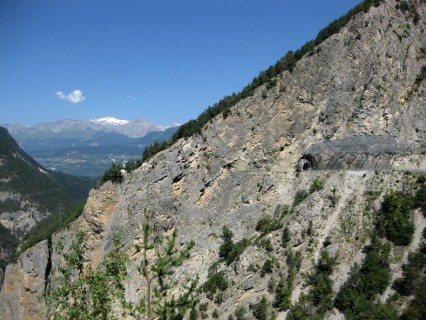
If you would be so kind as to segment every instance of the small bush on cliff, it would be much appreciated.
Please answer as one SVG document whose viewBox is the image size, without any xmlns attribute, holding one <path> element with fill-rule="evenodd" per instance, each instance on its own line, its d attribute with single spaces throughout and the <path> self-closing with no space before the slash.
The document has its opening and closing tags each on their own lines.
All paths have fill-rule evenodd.
<svg viewBox="0 0 426 320">
<path fill-rule="evenodd" d="M 417 76 L 415 80 L 415 84 L 418 86 L 425 78 L 426 80 L 426 65 L 424 65 L 421 70 L 421 71 Z"/>
<path fill-rule="evenodd" d="M 290 240 L 290 231 L 288 227 L 286 226 L 283 230 L 281 239 L 282 243 L 282 247 L 285 248 Z"/>
<path fill-rule="evenodd" d="M 317 191 L 319 191 L 323 189 L 325 184 L 325 179 L 321 177 L 316 177 L 311 186 L 309 192 L 311 194 Z"/>
<path fill-rule="evenodd" d="M 256 304 L 252 304 L 251 303 L 250 308 L 252 311 L 254 318 L 258 320 L 268 320 L 272 319 L 272 317 L 269 311 L 269 304 L 265 296 L 263 296 L 261 300 Z"/>
<path fill-rule="evenodd" d="M 262 278 L 267 274 L 269 274 L 273 272 L 273 268 L 274 264 L 272 260 L 271 259 L 267 259 L 264 263 L 262 267 L 261 272 L 260 274 Z"/>
<path fill-rule="evenodd" d="M 218 291 L 220 292 L 226 290 L 228 287 L 228 282 L 225 277 L 223 273 L 217 270 L 218 265 L 218 261 L 209 268 L 207 281 L 204 283 L 202 287 L 203 291 L 207 293 L 207 297 L 212 300 L 213 300 L 216 293 Z"/>
<path fill-rule="evenodd" d="M 270 216 L 263 216 L 258 222 L 256 226 L 256 231 L 260 232 L 262 234 L 260 235 L 265 235 L 271 232 L 280 229 L 282 226 L 282 222 L 281 224 L 280 219 L 274 218 Z"/>
<path fill-rule="evenodd" d="M 232 239 L 233 235 L 232 231 L 225 225 L 222 230 L 222 236 L 223 242 L 219 249 L 219 257 L 226 262 L 227 265 L 229 265 L 240 255 L 241 255 L 250 243 L 250 241 L 244 238 L 235 244 Z"/>
<path fill-rule="evenodd" d="M 123 176 L 121 172 L 122 167 L 119 164 L 113 163 L 110 168 L 106 171 L 101 180 L 101 184 L 107 182 L 107 181 L 111 181 L 114 183 L 121 183 L 123 180 Z"/>
<path fill-rule="evenodd" d="M 415 228 L 411 218 L 412 216 L 412 211 L 413 201 L 411 196 L 408 196 L 401 193 L 393 191 L 386 195 L 385 195 L 380 212 L 378 213 L 377 222 L 377 229 L 380 236 L 384 236 L 395 244 L 398 245 L 408 245 L 411 241 Z"/>
<path fill-rule="evenodd" d="M 305 190 L 298 190 L 295 195 L 293 202 L 293 207 L 295 207 L 305 200 L 309 195 L 309 193 Z"/>
</svg>

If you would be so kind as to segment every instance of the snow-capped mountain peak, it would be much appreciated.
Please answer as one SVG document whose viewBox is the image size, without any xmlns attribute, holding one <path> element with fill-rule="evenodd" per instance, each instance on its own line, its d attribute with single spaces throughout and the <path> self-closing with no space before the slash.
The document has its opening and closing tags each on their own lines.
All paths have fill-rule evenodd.
<svg viewBox="0 0 426 320">
<path fill-rule="evenodd" d="M 89 120 L 91 121 L 91 122 L 103 125 L 125 125 L 129 123 L 131 121 L 119 119 L 112 117 L 104 117 L 102 118 L 97 118 Z"/>
</svg>

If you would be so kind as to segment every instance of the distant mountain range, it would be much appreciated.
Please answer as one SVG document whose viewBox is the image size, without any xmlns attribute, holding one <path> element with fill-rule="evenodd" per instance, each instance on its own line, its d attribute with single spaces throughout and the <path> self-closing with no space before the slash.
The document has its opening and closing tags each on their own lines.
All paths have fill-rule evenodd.
<svg viewBox="0 0 426 320">
<path fill-rule="evenodd" d="M 4 124 L 21 148 L 46 168 L 75 175 L 88 176 L 101 176 L 113 161 L 124 162 L 140 158 L 144 147 L 155 142 L 169 139 L 178 128 L 178 124 L 166 126 L 155 124 L 145 119 L 125 120 L 108 117 L 85 120 L 78 120 L 66 119 L 45 123 L 40 123 L 33 126 L 29 126 Z"/>
<path fill-rule="evenodd" d="M 3 124 L 8 130 L 22 148 L 27 151 L 44 150 L 71 147 L 94 146 L 100 146 L 132 144 L 139 138 L 145 137 L 148 134 L 154 132 L 158 135 L 170 128 L 174 128 L 178 126 L 177 124 L 166 126 L 155 124 L 145 119 L 136 119 L 131 121 L 118 119 L 111 117 L 105 117 L 87 120 L 78 120 L 66 119 L 45 123 L 41 123 L 31 126 Z"/>
</svg>

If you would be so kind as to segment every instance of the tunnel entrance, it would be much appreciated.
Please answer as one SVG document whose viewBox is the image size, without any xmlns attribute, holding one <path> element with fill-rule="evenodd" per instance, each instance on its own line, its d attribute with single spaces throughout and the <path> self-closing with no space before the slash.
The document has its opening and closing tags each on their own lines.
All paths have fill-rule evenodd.
<svg viewBox="0 0 426 320">
<path fill-rule="evenodd" d="M 311 165 L 307 160 L 303 165 L 302 170 L 309 170 L 311 169 Z"/>
<path fill-rule="evenodd" d="M 308 160 L 304 159 L 300 159 L 299 162 L 299 166 L 300 170 L 304 171 L 309 170 L 313 169 L 312 168 L 311 164 Z"/>
<path fill-rule="evenodd" d="M 307 155 L 303 155 L 301 159 L 299 161 L 299 165 L 301 169 L 301 170 L 305 171 L 315 169 L 317 168 L 317 162 L 314 156 L 310 154 L 305 154 Z"/>
</svg>

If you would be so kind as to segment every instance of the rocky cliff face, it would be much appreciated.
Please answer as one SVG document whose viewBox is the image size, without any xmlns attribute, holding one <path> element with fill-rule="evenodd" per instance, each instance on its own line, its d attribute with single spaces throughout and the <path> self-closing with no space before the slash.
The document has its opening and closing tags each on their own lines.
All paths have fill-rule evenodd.
<svg viewBox="0 0 426 320">
<path fill-rule="evenodd" d="M 227 117 L 218 116 L 205 126 L 201 135 L 181 140 L 126 176 L 122 184 L 107 183 L 92 192 L 82 216 L 67 229 L 52 238 L 51 254 L 45 254 L 47 243 L 41 243 L 23 255 L 18 263 L 7 267 L 5 285 L 1 293 L 0 306 L 3 319 L 23 319 L 25 314 L 31 314 L 32 319 L 43 319 L 43 302 L 35 302 L 43 294 L 45 278 L 54 282 L 64 258 L 57 248 L 59 242 L 67 253 L 78 230 L 86 231 L 84 269 L 95 268 L 103 255 L 111 249 L 114 235 L 119 235 L 122 250 L 130 257 L 127 266 L 128 276 L 125 282 L 125 297 L 128 302 L 136 303 L 145 296 L 146 282 L 137 270 L 143 256 L 134 249 L 140 238 L 139 225 L 146 222 L 145 209 L 155 212 L 151 222 L 159 235 L 168 235 L 173 230 L 178 230 L 178 243 L 180 247 L 192 240 L 196 242 L 190 257 L 173 275 L 174 280 L 198 277 L 200 285 L 207 280 L 209 267 L 217 260 L 223 226 L 227 226 L 234 234 L 234 241 L 262 236 L 256 226 L 262 218 L 281 215 L 287 205 L 294 208 L 282 216 L 282 226 L 262 237 L 270 244 L 252 244 L 229 266 L 222 261 L 217 267 L 228 280 L 229 286 L 214 302 L 203 293 L 199 295 L 200 303 L 207 303 L 208 318 L 215 310 L 221 319 L 226 319 L 242 306 L 251 315 L 249 305 L 257 303 L 264 295 L 270 305 L 274 297 L 274 289 L 282 274 L 288 273 L 287 256 L 299 253 L 302 261 L 295 275 L 291 298 L 293 302 L 311 289 L 306 277 L 313 269 L 322 251 L 326 250 L 338 261 L 331 276 L 335 293 L 347 278 L 350 267 L 364 258 L 363 248 L 368 242 L 374 223 L 374 213 L 378 210 L 382 196 L 391 189 L 406 190 L 415 182 L 415 176 L 404 171 L 422 171 L 426 170 L 425 143 L 425 85 L 416 79 L 426 61 L 425 8 L 421 3 L 414 3 L 421 18 L 416 24 L 404 12 L 396 9 L 397 1 L 391 0 L 356 16 L 339 32 L 322 43 L 312 55 L 305 56 L 291 73 L 285 72 L 278 77 L 274 86 L 261 86 L 253 96 L 238 103 Z M 309 170 L 298 172 L 298 164 L 311 146 L 327 141 L 356 143 L 360 136 L 386 137 L 405 151 L 392 158 L 392 170 L 374 171 L 372 165 L 353 172 L 345 170 L 333 171 Z M 426 221 L 418 212 L 412 216 L 417 226 L 411 246 L 392 248 L 392 270 L 398 270 L 409 252 L 418 248 Z M 309 188 L 317 178 L 324 182 L 322 189 L 314 190 L 299 204 L 293 205 L 297 191 Z M 260 271 L 266 260 L 275 261 L 271 272 L 264 274 Z M 48 266 L 52 269 L 47 275 L 27 266 Z M 326 314 L 327 319 L 339 319 L 344 317 L 335 309 Z M 283 227 L 288 228 L 289 238 L 287 245 L 282 244 Z M 380 155 L 384 146 L 379 146 L 371 153 Z M 277 312 L 278 319 L 285 319 L 286 312 Z M 361 149 L 360 154 L 368 154 L 368 148 Z M 386 296 L 392 293 L 390 286 Z"/>
</svg>

